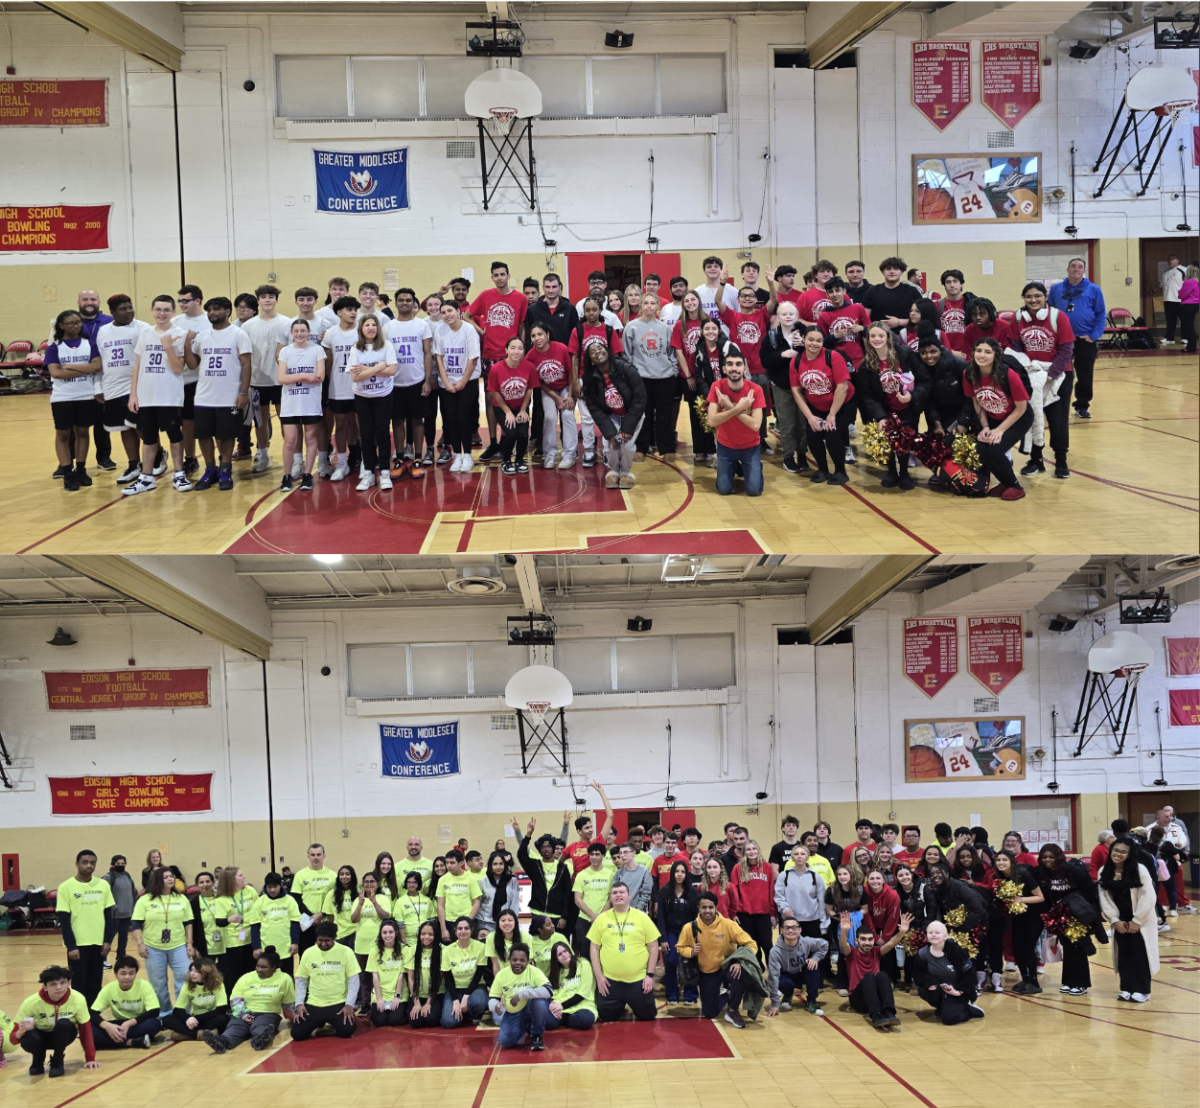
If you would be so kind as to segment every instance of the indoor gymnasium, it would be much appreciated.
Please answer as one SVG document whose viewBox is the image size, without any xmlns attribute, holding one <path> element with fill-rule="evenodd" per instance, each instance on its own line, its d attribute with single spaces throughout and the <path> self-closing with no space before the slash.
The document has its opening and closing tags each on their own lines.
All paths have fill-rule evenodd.
<svg viewBox="0 0 1200 1108">
<path fill-rule="evenodd" d="M 222 1104 L 281 1099 L 486 1106 L 592 1103 L 729 1103 L 969 1106 L 1007 1102 L 1018 1056 L 1022 1096 L 1104 1106 L 1173 1096 L 1196 1080 L 1196 898 L 1197 562 L 1196 556 L 856 557 L 525 555 L 509 556 L 7 556 L 0 561 L 0 774 L 3 790 L 3 1087 L 9 1102 L 53 1108 L 169 1099 Z"/>
</svg>

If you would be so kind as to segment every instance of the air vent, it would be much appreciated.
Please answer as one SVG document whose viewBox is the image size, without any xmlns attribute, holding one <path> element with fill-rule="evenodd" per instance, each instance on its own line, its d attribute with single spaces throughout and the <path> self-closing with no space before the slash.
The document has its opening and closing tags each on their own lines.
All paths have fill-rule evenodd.
<svg viewBox="0 0 1200 1108">
<path fill-rule="evenodd" d="M 456 578 L 447 583 L 448 590 L 457 595 L 471 597 L 480 597 L 497 595 L 506 591 L 506 585 L 497 575 L 496 570 L 489 566 L 464 566 L 458 568 Z"/>
<path fill-rule="evenodd" d="M 994 714 L 1000 712 L 1000 703 L 997 697 L 978 697 L 973 700 L 974 708 L 975 713 Z"/>
<path fill-rule="evenodd" d="M 448 140 L 445 145 L 445 158 L 450 159 L 476 159 L 476 143 L 472 140 Z"/>
<path fill-rule="evenodd" d="M 990 131 L 986 132 L 986 141 L 988 149 L 1009 149 L 1015 147 L 1015 137 L 1012 131 L 1006 129 L 999 131 Z"/>
<path fill-rule="evenodd" d="M 70 739 L 73 741 L 91 741 L 97 738 L 95 725 L 70 725 Z"/>
<path fill-rule="evenodd" d="M 492 731 L 500 731 L 517 730 L 516 714 L 491 714 L 490 718 Z"/>
</svg>

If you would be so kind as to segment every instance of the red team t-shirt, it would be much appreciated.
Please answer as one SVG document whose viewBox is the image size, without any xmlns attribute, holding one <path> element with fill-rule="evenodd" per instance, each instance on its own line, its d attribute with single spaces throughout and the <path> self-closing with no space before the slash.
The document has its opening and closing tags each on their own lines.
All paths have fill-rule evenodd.
<svg viewBox="0 0 1200 1108">
<path fill-rule="evenodd" d="M 805 291 L 796 302 L 800 313 L 800 321 L 813 324 L 818 323 L 821 312 L 833 306 L 828 293 L 823 289 L 814 287 Z"/>
<path fill-rule="evenodd" d="M 604 374 L 604 398 L 611 415 L 620 417 L 624 415 L 626 410 L 624 398 L 610 376 Z"/>
<path fill-rule="evenodd" d="M 694 372 L 695 352 L 700 339 L 701 328 L 705 320 L 688 320 L 685 333 L 684 326 L 684 320 L 681 318 L 675 322 L 671 342 L 672 347 L 685 352 L 689 372 Z"/>
<path fill-rule="evenodd" d="M 792 359 L 789 377 L 791 386 L 801 390 L 809 407 L 824 413 L 830 410 L 837 385 L 850 380 L 849 369 L 846 360 L 837 351 L 823 351 L 814 359 L 809 359 L 807 352 L 802 350 Z M 854 384 L 848 384 L 848 391 L 844 404 L 850 402 L 854 395 Z M 830 365 L 825 364 L 828 355 Z"/>
<path fill-rule="evenodd" d="M 900 394 L 906 392 L 911 395 L 913 387 L 913 380 L 911 374 L 904 373 L 900 367 L 891 365 L 887 362 L 881 362 L 879 374 L 886 404 L 893 411 L 907 411 L 912 407 L 911 400 L 906 404 L 901 402 L 899 398 Z"/>
<path fill-rule="evenodd" d="M 491 360 L 504 359 L 508 340 L 517 336 L 527 313 L 528 303 L 524 295 L 514 289 L 504 294 L 493 288 L 480 294 L 469 308 L 470 317 L 485 329 L 481 339 L 481 357 Z"/>
<path fill-rule="evenodd" d="M 768 330 L 771 313 L 761 306 L 747 314 L 736 312 L 723 313 L 722 319 L 728 328 L 733 342 L 741 349 L 750 374 L 760 374 L 764 372 L 760 358 L 760 345 Z"/>
<path fill-rule="evenodd" d="M 1024 311 L 1018 315 L 1016 325 L 1017 332 L 1030 359 L 1038 361 L 1049 362 L 1053 360 L 1059 346 L 1068 343 L 1074 343 L 1075 337 L 1065 312 L 1044 308 L 1047 316 L 1046 320 L 1028 319 Z M 1055 317 L 1052 324 L 1050 317 L 1051 312 Z"/>
<path fill-rule="evenodd" d="M 859 333 L 849 332 L 844 340 L 840 341 L 837 349 L 851 364 L 856 370 L 860 364 L 864 354 L 861 338 L 871 324 L 870 313 L 860 304 L 847 300 L 841 308 L 830 307 L 822 311 L 816 323 L 824 335 L 837 334 L 840 328 L 857 324 L 863 327 L 864 331 Z"/>
<path fill-rule="evenodd" d="M 956 300 L 942 299 L 941 326 L 944 345 L 953 352 L 967 357 L 966 339 L 967 317 L 966 311 L 967 307 L 965 299 Z"/>
<path fill-rule="evenodd" d="M 734 417 L 716 427 L 715 433 L 718 443 L 729 449 L 742 450 L 758 446 L 760 441 L 759 432 L 743 423 L 739 418 Z M 746 395 L 746 390 L 752 390 L 754 398 L 751 410 L 765 409 L 765 400 L 762 388 L 753 382 L 745 380 L 740 391 L 734 391 L 727 379 L 722 378 L 714 382 L 708 396 L 709 404 L 717 403 L 717 397 L 719 393 L 726 395 L 735 403 Z"/>
<path fill-rule="evenodd" d="M 609 347 L 607 325 L 602 321 L 594 325 L 583 324 L 583 351 L 596 342 Z M 571 355 L 580 355 L 579 329 L 575 329 L 571 335 L 568 350 Z M 612 332 L 612 339 L 610 349 L 610 354 L 621 354 L 623 350 L 619 332 L 614 328 Z M 580 373 L 581 379 L 587 364 L 586 359 L 581 355 L 580 360 Z"/>
<path fill-rule="evenodd" d="M 560 392 L 566 387 L 569 379 L 570 354 L 567 346 L 551 340 L 545 353 L 540 352 L 533 347 L 526 356 L 522 364 L 523 368 L 527 367 L 543 385 Z"/>
<path fill-rule="evenodd" d="M 786 291 L 779 287 L 776 293 L 777 303 L 790 302 L 799 305 L 800 299 L 807 290 L 802 287 L 798 288 L 794 288 Z"/>
<path fill-rule="evenodd" d="M 509 366 L 506 360 L 493 365 L 489 372 L 487 384 L 488 391 L 498 393 L 503 398 L 514 413 L 521 407 L 527 392 L 537 388 L 537 377 L 526 365 L 524 361 L 515 369 Z"/>
<path fill-rule="evenodd" d="M 964 373 L 963 388 L 965 397 L 974 397 L 990 418 L 990 422 L 994 426 L 1003 421 L 1013 410 L 1015 406 L 1014 401 L 1028 401 L 1030 398 L 1021 378 L 1015 371 L 1008 369 L 1008 380 L 1011 397 L 993 383 L 990 378 L 984 378 L 978 387 L 973 387 Z"/>
</svg>

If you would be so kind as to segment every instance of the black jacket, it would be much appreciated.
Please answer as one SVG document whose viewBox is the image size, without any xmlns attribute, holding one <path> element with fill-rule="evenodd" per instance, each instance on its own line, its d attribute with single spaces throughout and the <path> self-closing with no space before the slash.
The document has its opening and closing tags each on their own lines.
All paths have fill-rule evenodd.
<svg viewBox="0 0 1200 1108">
<path fill-rule="evenodd" d="M 967 425 L 973 412 L 972 406 L 963 393 L 963 376 L 967 362 L 942 346 L 940 361 L 932 367 L 925 366 L 931 382 L 926 409 L 927 421 L 931 426 L 936 418 L 945 426 L 954 421 Z"/>
<path fill-rule="evenodd" d="M 672 891 L 672 884 L 668 883 L 657 891 L 657 913 L 655 921 L 663 934 L 671 933 L 678 935 L 685 924 L 692 922 L 698 916 L 698 905 L 695 892 L 689 897 L 677 898 Z"/>
<path fill-rule="evenodd" d="M 969 955 L 952 940 L 947 940 L 943 951 L 945 959 L 954 970 L 956 975 L 953 981 L 947 982 L 957 990 L 973 997 L 976 991 L 976 983 L 973 965 Z M 923 993 L 933 986 L 943 984 L 942 980 L 931 975 L 929 971 L 929 947 L 923 947 L 916 956 L 913 971 L 914 984 Z"/>
<path fill-rule="evenodd" d="M 517 856 L 531 883 L 530 908 L 533 912 L 548 915 L 556 919 L 567 915 L 569 905 L 573 904 L 571 868 L 560 859 L 553 882 L 548 888 L 541 857 L 530 858 L 530 835 L 525 835 L 519 844 Z"/>
<path fill-rule="evenodd" d="M 907 408 L 902 412 L 895 412 L 888 406 L 879 374 L 870 369 L 865 362 L 858 368 L 856 397 L 860 403 L 860 409 L 867 420 L 881 422 L 895 414 L 915 426 L 920 415 L 926 410 L 932 383 L 927 366 L 907 347 L 897 347 L 898 359 L 901 370 L 912 374 L 914 378 L 912 398 Z"/>
<path fill-rule="evenodd" d="M 911 894 L 905 894 L 898 885 L 894 888 L 899 897 L 901 914 L 906 913 L 913 915 L 912 927 L 923 931 L 930 923 L 940 919 L 936 898 L 931 885 L 914 875 L 914 886 Z"/>
<path fill-rule="evenodd" d="M 543 295 L 527 309 L 526 324 L 529 328 L 535 323 L 541 323 L 549 328 L 552 340 L 568 345 L 572 333 L 579 325 L 579 316 L 576 307 L 564 297 L 560 299 L 558 309 L 551 313 Z"/>
<path fill-rule="evenodd" d="M 717 345 L 717 365 L 713 366 L 708 357 L 706 344 L 702 341 L 698 343 L 694 362 L 693 371 L 697 381 L 697 394 L 706 396 L 715 380 L 724 376 L 723 368 L 727 356 L 731 353 L 740 353 L 740 348 L 723 334 Z"/>
<path fill-rule="evenodd" d="M 582 393 L 589 411 L 605 439 L 611 439 L 619 433 L 634 434 L 646 410 L 647 400 L 644 382 L 631 364 L 622 355 L 609 355 L 609 376 L 624 400 L 625 409 L 618 426 L 604 396 L 605 388 L 603 375 L 589 362 L 584 373 Z"/>
<path fill-rule="evenodd" d="M 769 330 L 760 345 L 760 361 L 772 384 L 785 390 L 790 390 L 790 370 L 793 358 L 783 356 L 785 351 L 793 348 L 783 335 L 782 327 L 778 326 Z"/>
<path fill-rule="evenodd" d="M 940 889 L 932 886 L 939 913 L 939 918 L 944 922 L 947 915 L 957 907 L 962 906 L 966 909 L 966 919 L 960 929 L 968 932 L 974 928 L 986 924 L 989 918 L 988 907 L 982 895 L 976 888 L 957 879 L 948 877 Z"/>
</svg>

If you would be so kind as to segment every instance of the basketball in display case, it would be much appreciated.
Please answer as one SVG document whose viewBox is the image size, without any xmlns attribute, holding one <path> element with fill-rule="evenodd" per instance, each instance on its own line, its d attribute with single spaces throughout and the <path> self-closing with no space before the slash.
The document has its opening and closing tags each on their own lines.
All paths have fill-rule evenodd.
<svg viewBox="0 0 1200 1108">
<path fill-rule="evenodd" d="M 1040 154 L 1013 154 L 1000 157 L 963 153 L 962 154 L 912 155 L 913 224 L 920 225 L 973 222 L 1041 222 Z"/>
</svg>

